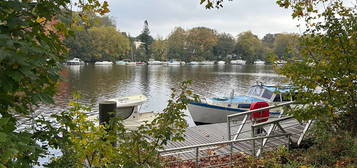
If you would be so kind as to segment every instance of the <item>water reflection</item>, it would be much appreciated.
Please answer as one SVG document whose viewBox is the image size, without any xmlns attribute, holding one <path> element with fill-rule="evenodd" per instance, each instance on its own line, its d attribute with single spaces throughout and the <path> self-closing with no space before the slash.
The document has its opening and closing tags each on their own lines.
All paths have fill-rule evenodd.
<svg viewBox="0 0 357 168">
<path fill-rule="evenodd" d="M 66 107 L 72 92 L 77 91 L 81 94 L 80 102 L 89 105 L 94 105 L 91 115 L 96 115 L 98 107 L 98 102 L 115 97 L 132 95 L 137 94 L 143 94 L 150 98 L 148 102 L 142 106 L 142 111 L 161 111 L 166 106 L 170 93 L 170 88 L 177 87 L 181 81 L 188 80 L 192 80 L 192 90 L 199 95 L 208 96 L 228 96 L 233 88 L 236 94 L 244 94 L 250 86 L 255 84 L 258 81 L 268 84 L 277 84 L 285 78 L 276 74 L 271 66 L 237 65 L 228 65 L 192 66 L 188 65 L 182 66 L 130 66 L 114 65 L 104 66 L 84 65 L 82 66 L 66 66 L 61 75 L 66 79 L 60 83 L 58 94 L 55 98 L 56 100 L 56 105 L 50 107 L 46 106 L 39 109 L 39 111 L 44 112 L 62 110 Z"/>
</svg>

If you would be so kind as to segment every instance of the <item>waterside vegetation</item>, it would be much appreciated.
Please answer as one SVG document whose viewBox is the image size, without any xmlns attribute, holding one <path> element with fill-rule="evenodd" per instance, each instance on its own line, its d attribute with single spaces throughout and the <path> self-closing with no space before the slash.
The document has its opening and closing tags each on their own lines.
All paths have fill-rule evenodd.
<svg viewBox="0 0 357 168">
<path fill-rule="evenodd" d="M 64 41 L 69 50 L 69 58 L 79 58 L 85 62 L 108 61 L 126 60 L 131 61 L 146 62 L 150 59 L 161 61 L 176 60 L 188 62 L 195 61 L 226 61 L 238 59 L 246 60 L 248 64 L 253 64 L 255 60 L 263 60 L 270 63 L 273 57 L 279 60 L 287 60 L 297 53 L 299 46 L 299 40 L 300 36 L 297 34 L 289 33 L 267 34 L 261 39 L 250 31 L 243 32 L 235 36 L 228 33 L 219 33 L 213 29 L 205 27 L 196 27 L 186 30 L 178 26 L 165 38 L 160 37 L 154 38 L 150 35 L 149 25 L 148 21 L 144 21 L 144 27 L 141 33 L 137 37 L 133 37 L 129 34 L 120 31 L 120 27 L 117 28 L 114 20 L 107 16 L 100 17 L 100 16 L 91 15 L 90 19 L 92 24 L 81 29 L 75 30 L 75 36 Z"/>
<path fill-rule="evenodd" d="M 70 39 L 70 35 L 85 33 L 91 34 L 91 38 L 102 39 L 108 34 L 118 32 L 112 25 L 93 26 L 89 19 L 92 15 L 82 13 L 97 13 L 102 15 L 108 12 L 108 3 L 92 0 L 84 2 L 80 0 L 76 5 L 84 11 L 69 23 L 61 22 L 57 17 L 67 14 L 63 11 L 70 5 L 70 0 L 53 0 L 51 1 L 0 1 L 0 91 L 0 167 L 32 167 L 40 164 L 38 159 L 49 154 L 49 148 L 60 150 L 63 155 L 53 157 L 47 167 L 160 167 L 157 152 L 168 140 L 183 140 L 182 132 L 186 126 L 181 110 L 185 109 L 188 101 L 187 97 L 194 94 L 186 89 L 189 82 L 184 82 L 178 89 L 174 89 L 165 112 L 159 115 L 157 119 L 128 134 L 126 129 L 116 120 L 104 125 L 96 125 L 83 113 L 88 109 L 72 101 L 70 111 L 54 116 L 55 120 L 49 120 L 34 116 L 34 108 L 41 103 L 53 103 L 53 99 L 60 76 L 61 65 L 67 58 L 67 48 L 74 42 L 62 42 Z M 266 155 L 260 159 L 250 158 L 244 161 L 249 167 L 355 167 L 357 155 L 357 115 L 356 111 L 357 69 L 357 12 L 356 7 L 346 7 L 341 0 L 277 0 L 281 7 L 293 9 L 292 17 L 305 21 L 307 29 L 305 33 L 298 38 L 299 44 L 283 54 L 299 60 L 277 68 L 278 72 L 286 76 L 288 81 L 298 90 L 297 101 L 310 105 L 289 113 L 302 120 L 315 119 L 315 131 L 311 132 L 312 143 L 307 148 L 287 153 L 278 151 L 272 156 Z M 185 56 L 179 60 L 215 60 L 220 54 L 224 57 L 235 51 L 241 57 L 247 56 L 257 58 L 265 51 L 256 46 L 268 45 L 248 31 L 238 36 L 238 41 L 228 34 L 218 36 L 214 30 L 207 28 L 194 28 L 187 31 L 177 27 L 168 38 L 157 42 L 153 40 L 149 46 L 150 37 L 142 36 L 141 41 L 147 40 L 146 44 L 134 50 L 133 43 L 136 39 L 121 33 L 114 35 L 111 40 L 115 41 L 112 46 L 121 48 L 107 48 L 99 43 L 101 53 L 94 53 L 88 57 L 88 61 L 103 59 L 124 59 L 125 51 L 132 54 L 143 53 L 142 61 L 152 57 L 151 52 L 159 52 L 161 60 L 168 59 L 171 54 L 176 57 Z M 223 0 L 200 0 L 208 8 L 221 7 Z M 23 129 L 20 119 L 28 118 L 34 124 Z M 260 44 L 248 49 L 243 41 L 252 44 Z M 147 33 L 147 22 L 142 33 Z M 116 147 L 111 144 L 118 141 L 120 142 Z M 161 46 L 153 50 L 152 46 Z M 243 167 L 238 163 L 235 167 Z M 326 8 L 319 8 L 322 4 Z M 67 12 L 68 16 L 73 12 Z M 170 42 L 170 38 L 175 40 Z"/>
</svg>

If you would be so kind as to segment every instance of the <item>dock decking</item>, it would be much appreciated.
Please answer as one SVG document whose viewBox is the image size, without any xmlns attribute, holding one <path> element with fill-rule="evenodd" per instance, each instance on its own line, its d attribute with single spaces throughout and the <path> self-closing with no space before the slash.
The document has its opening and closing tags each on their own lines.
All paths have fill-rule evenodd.
<svg viewBox="0 0 357 168">
<path fill-rule="evenodd" d="M 212 143 L 226 141 L 228 141 L 227 127 L 227 123 L 216 123 L 218 124 L 213 124 L 196 126 L 187 128 L 185 134 L 185 140 L 180 142 L 171 142 L 165 146 L 165 149 L 177 148 L 196 145 Z M 281 125 L 287 133 L 290 133 L 293 143 L 296 143 L 306 124 L 304 123 L 300 124 L 297 120 L 293 119 L 285 122 L 281 123 Z M 252 138 L 251 122 L 247 124 L 243 129 L 238 139 Z M 276 138 L 270 139 L 267 145 L 279 146 L 277 145 L 283 145 L 287 143 L 286 141 L 287 139 L 283 137 Z M 236 147 L 239 151 L 244 153 L 251 154 L 251 150 L 249 146 L 251 146 L 251 142 L 246 142 Z M 280 130 L 274 134 L 282 133 Z M 269 127 L 264 127 L 265 131 Z"/>
<path fill-rule="evenodd" d="M 227 117 L 227 123 L 221 123 L 196 126 L 187 128 L 185 134 L 185 141 L 169 142 L 160 153 L 161 156 L 167 159 L 165 163 L 169 167 L 181 167 L 183 163 L 188 167 L 223 167 L 233 163 L 234 157 L 241 157 L 238 155 L 250 155 L 257 156 L 266 151 L 272 150 L 282 145 L 288 146 L 291 144 L 295 144 L 299 145 L 312 122 L 311 120 L 307 122 L 299 122 L 291 116 L 283 116 L 283 108 L 290 108 L 290 105 L 294 102 L 289 102 L 273 106 L 266 107 L 237 114 L 231 115 Z M 265 110 L 270 110 L 273 109 L 278 109 L 282 113 L 277 117 L 270 117 L 268 121 L 263 122 L 253 119 L 253 122 L 250 118 L 251 114 Z M 215 165 L 216 160 L 225 160 L 224 164 L 220 165 Z M 265 131 L 257 131 L 262 129 Z"/>
</svg>

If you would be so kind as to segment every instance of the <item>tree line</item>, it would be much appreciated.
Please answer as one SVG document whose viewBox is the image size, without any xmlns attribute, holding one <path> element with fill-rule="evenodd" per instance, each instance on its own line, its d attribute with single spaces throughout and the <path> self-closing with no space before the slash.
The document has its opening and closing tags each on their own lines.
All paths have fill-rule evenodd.
<svg viewBox="0 0 357 168">
<path fill-rule="evenodd" d="M 205 27 L 197 27 L 186 30 L 180 27 L 176 27 L 166 38 L 159 37 L 155 39 L 150 34 L 149 25 L 147 21 L 144 22 L 144 27 L 142 31 L 138 36 L 134 37 L 126 33 L 117 30 L 114 20 L 107 16 L 100 17 L 98 16 L 93 16 L 91 24 L 83 29 L 79 29 L 75 31 L 75 37 L 66 40 L 66 44 L 70 51 L 69 58 L 73 58 L 77 57 L 87 62 L 92 62 L 105 60 L 108 61 L 113 61 L 126 59 L 132 61 L 146 61 L 153 59 L 162 61 L 173 60 L 179 60 L 188 62 L 193 61 L 202 61 L 207 60 L 212 61 L 240 59 L 246 60 L 248 64 L 260 59 L 269 63 L 273 58 L 281 60 L 286 60 L 294 56 L 298 55 L 299 43 L 299 34 L 287 33 L 267 34 L 261 39 L 250 31 L 243 32 L 235 36 L 228 33 L 219 33 L 213 29 Z"/>
</svg>

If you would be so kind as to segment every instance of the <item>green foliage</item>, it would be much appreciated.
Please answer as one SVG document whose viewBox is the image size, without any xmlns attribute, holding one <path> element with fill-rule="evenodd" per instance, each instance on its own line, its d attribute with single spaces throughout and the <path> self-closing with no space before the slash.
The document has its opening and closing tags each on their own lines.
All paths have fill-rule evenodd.
<svg viewBox="0 0 357 168">
<path fill-rule="evenodd" d="M 187 40 L 186 38 L 188 57 L 192 60 L 200 61 L 203 60 L 212 60 L 213 56 L 213 48 L 217 43 L 218 40 L 216 34 L 217 34 L 215 30 L 203 27 L 195 27 L 197 28 L 193 28 L 187 32 Z"/>
<path fill-rule="evenodd" d="M 205 4 L 205 6 L 207 9 L 218 8 L 222 8 L 223 6 L 223 4 L 224 0 L 200 0 L 200 4 Z M 233 0 L 229 0 L 227 1 L 231 1 Z"/>
<path fill-rule="evenodd" d="M 303 15 L 295 16 L 303 18 L 306 22 L 307 29 L 302 38 L 300 55 L 294 58 L 302 61 L 295 61 L 280 68 L 279 72 L 287 77 L 298 91 L 297 97 L 297 101 L 311 105 L 304 108 L 299 108 L 292 112 L 298 119 L 315 119 L 329 123 L 331 130 L 345 130 L 353 133 L 357 133 L 357 108 L 356 104 L 357 96 L 356 92 L 357 88 L 356 82 L 357 74 L 357 44 L 357 36 L 355 32 L 357 31 L 357 10 L 343 6 L 343 2 L 336 1 L 329 3 L 323 11 L 310 11 L 316 14 L 307 14 L 310 10 L 307 5 L 312 4 L 290 4 L 294 10 L 294 14 L 300 12 L 300 8 L 305 10 Z"/>
<path fill-rule="evenodd" d="M 154 57 L 155 60 L 168 60 L 168 53 L 167 40 L 158 39 L 154 41 L 151 46 L 152 53 Z"/>
<path fill-rule="evenodd" d="M 58 73 L 61 67 L 59 63 L 64 61 L 66 49 L 63 43 L 63 39 L 69 36 L 71 32 L 66 24 L 59 21 L 57 17 L 62 17 L 67 15 L 66 10 L 71 1 L 68 0 L 55 0 L 51 1 L 0 1 L 1 10 L 0 11 L 0 122 L 0 167 L 29 167 L 37 164 L 38 158 L 45 153 L 46 149 L 36 143 L 38 138 L 31 128 L 25 129 L 17 130 L 17 126 L 21 123 L 18 118 L 30 118 L 34 107 L 41 103 L 53 103 L 52 97 L 56 91 L 55 87 L 59 78 Z M 84 5 L 98 11 L 102 9 L 99 2 L 95 0 L 87 3 L 78 2 L 78 5 Z"/>
<path fill-rule="evenodd" d="M 159 113 L 151 123 L 146 123 L 133 130 L 128 130 L 121 122 L 119 118 L 113 118 L 109 124 L 101 125 L 96 125 L 97 121 L 89 119 L 86 113 L 90 109 L 82 106 L 77 102 L 74 101 L 70 103 L 71 107 L 68 111 L 64 112 L 60 115 L 53 116 L 60 125 L 55 127 L 49 122 L 42 122 L 36 127 L 42 129 L 38 132 L 44 137 L 48 137 L 41 140 L 47 140 L 49 145 L 53 148 L 57 148 L 62 151 L 63 155 L 54 157 L 48 166 L 53 167 L 159 167 L 158 149 L 162 149 L 165 144 L 169 141 L 174 141 L 183 140 L 184 132 L 187 125 L 182 111 L 186 109 L 190 97 L 196 97 L 187 88 L 190 83 L 189 80 L 181 83 L 180 87 L 176 89 L 172 89 L 172 93 L 167 106 L 163 111 L 163 113 Z"/>
<path fill-rule="evenodd" d="M 232 55 L 235 48 L 235 40 L 233 36 L 229 34 L 225 33 L 223 33 L 218 35 L 218 39 L 217 43 L 214 47 L 214 51 L 213 51 L 216 58 L 214 59 L 217 60 L 222 60 L 226 59 L 228 55 Z"/>
<path fill-rule="evenodd" d="M 331 130 L 331 127 L 325 122 L 321 122 L 319 121 L 314 124 L 314 126 L 309 133 L 309 136 L 313 138 L 314 145 L 307 149 L 307 150 L 302 153 L 306 155 L 305 162 L 309 163 L 318 167 L 334 167 L 332 166 L 340 167 L 338 166 L 344 167 L 350 165 L 357 164 L 357 139 L 352 133 L 344 131 L 335 132 Z"/>
<path fill-rule="evenodd" d="M 262 59 L 263 55 L 263 50 L 261 41 L 259 40 L 257 36 L 252 33 L 253 32 L 248 31 L 248 32 L 239 33 L 236 45 L 236 54 L 244 60 L 246 60 L 248 64 L 252 64 L 255 60 L 260 59 Z"/>
<path fill-rule="evenodd" d="M 77 29 L 75 32 L 75 36 L 66 40 L 65 42 L 70 51 L 68 56 L 71 58 L 79 58 L 84 61 L 90 62 L 94 62 L 100 60 L 113 61 L 128 58 L 131 48 L 131 43 L 127 37 L 120 32 L 115 29 L 115 23 L 107 16 L 100 17 L 98 16 L 90 16 L 88 20 L 91 23 L 84 29 Z M 76 12 L 74 15 L 78 15 Z"/>
<path fill-rule="evenodd" d="M 186 44 L 186 39 L 187 35 L 186 31 L 182 28 L 180 27 L 176 27 L 173 32 L 168 36 L 167 40 L 168 54 L 168 58 L 171 59 L 175 59 L 185 61 L 189 61 L 187 57 Z"/>
<path fill-rule="evenodd" d="M 149 59 L 150 55 L 150 47 L 154 39 L 150 36 L 150 32 L 149 27 L 147 20 L 145 20 L 144 25 L 144 27 L 141 34 L 140 35 L 136 37 L 136 39 L 143 43 L 140 47 L 142 47 L 144 49 L 145 53 L 145 57 L 144 57 L 139 60 L 143 61 L 147 61 Z"/>
</svg>

